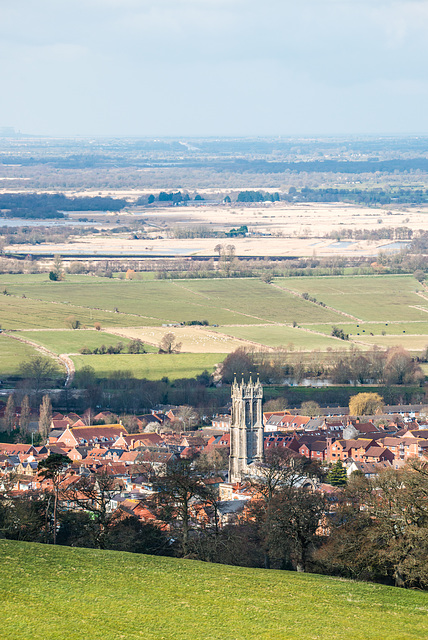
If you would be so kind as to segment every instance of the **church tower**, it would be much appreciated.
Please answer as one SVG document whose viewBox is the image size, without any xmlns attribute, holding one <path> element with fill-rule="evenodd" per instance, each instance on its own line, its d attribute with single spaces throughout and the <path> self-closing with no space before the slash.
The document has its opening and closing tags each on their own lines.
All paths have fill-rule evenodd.
<svg viewBox="0 0 428 640">
<path fill-rule="evenodd" d="M 241 481 L 243 475 L 252 471 L 248 466 L 252 463 L 262 462 L 264 449 L 262 411 L 263 388 L 259 380 L 253 383 L 251 376 L 247 385 L 242 378 L 241 384 L 234 380 L 231 393 L 232 401 L 232 408 L 230 434 L 229 482 L 235 483 Z"/>
</svg>

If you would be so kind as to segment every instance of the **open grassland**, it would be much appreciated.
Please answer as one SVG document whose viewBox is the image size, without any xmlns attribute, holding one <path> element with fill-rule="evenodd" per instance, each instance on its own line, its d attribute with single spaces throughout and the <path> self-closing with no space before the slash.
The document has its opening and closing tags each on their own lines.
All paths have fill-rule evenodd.
<svg viewBox="0 0 428 640">
<path fill-rule="evenodd" d="M 31 275 L 0 275 L 0 290 L 5 289 L 10 295 L 0 296 L 1 307 L 0 318 L 3 328 L 28 331 L 28 337 L 58 353 L 76 353 L 83 345 L 92 348 L 106 343 L 107 338 L 95 332 L 87 332 L 89 344 L 80 341 L 83 331 L 44 336 L 41 332 L 31 338 L 29 329 L 65 329 L 70 315 L 79 320 L 83 327 L 92 328 L 97 321 L 106 330 L 128 338 L 138 337 L 156 346 L 166 332 L 172 331 L 183 344 L 183 352 L 223 354 L 245 345 L 275 347 L 293 345 L 294 349 L 304 351 L 312 350 L 347 349 L 353 341 L 362 348 L 377 344 L 383 347 L 402 344 L 415 351 L 424 349 L 428 341 L 428 292 L 411 276 L 354 276 L 277 278 L 269 285 L 256 278 L 165 280 L 144 279 L 132 281 L 85 276 L 67 276 L 63 282 L 50 282 L 45 274 Z M 350 342 L 335 341 L 330 335 L 334 324 L 350 335 Z M 167 327 L 172 322 L 209 321 L 211 327 Z M 328 308 L 301 298 L 305 292 L 326 304 Z"/>
<path fill-rule="evenodd" d="M 381 336 L 384 332 L 386 336 L 391 335 L 396 336 L 403 335 L 428 336 L 428 322 L 416 322 L 363 322 L 359 323 L 353 322 L 341 322 L 334 325 L 353 338 L 361 339 L 371 335 Z M 302 326 L 314 331 L 321 332 L 330 335 L 333 324 L 314 324 L 310 323 Z"/>
<path fill-rule="evenodd" d="M 39 355 L 35 348 L 19 341 L 2 334 L 0 337 L 0 376 L 13 376 L 18 375 L 21 363 L 27 360 L 33 356 Z"/>
<path fill-rule="evenodd" d="M 278 285 L 300 293 L 306 292 L 328 305 L 338 310 L 351 315 L 360 320 L 385 322 L 392 321 L 427 321 L 428 315 L 428 295 L 419 282 L 411 276 L 386 276 L 358 276 L 318 277 L 280 278 L 275 281 Z"/>
<path fill-rule="evenodd" d="M 82 282 L 82 277 L 69 276 L 62 282 L 51 282 L 44 275 L 17 276 L 13 284 L 9 277 L 5 285 L 10 293 L 19 296 L 61 304 L 66 302 L 71 306 L 81 306 L 94 309 L 92 324 L 97 320 L 105 322 L 98 310 L 118 311 L 122 314 L 136 314 L 129 317 L 113 315 L 111 325 L 119 326 L 158 325 L 164 323 L 207 319 L 210 324 L 257 324 L 261 322 L 306 322 L 310 320 L 316 322 L 341 321 L 342 317 L 334 312 L 308 302 L 280 289 L 269 286 L 256 279 L 185 280 L 171 281 L 132 281 L 91 277 Z M 0 289 L 4 285 L 0 275 Z"/>
<path fill-rule="evenodd" d="M 182 378 L 191 378 L 201 374 L 205 369 L 211 374 L 218 363 L 222 362 L 227 354 L 210 353 L 155 354 L 151 353 L 139 355 L 81 355 L 72 357 L 77 371 L 85 366 L 92 366 L 99 378 L 106 378 L 114 371 L 129 371 L 134 377 L 155 380 L 167 377 L 171 380 Z"/>
<path fill-rule="evenodd" d="M 104 331 L 88 330 L 57 330 L 35 331 L 24 331 L 16 332 L 16 335 L 35 342 L 45 347 L 56 354 L 65 354 L 78 353 L 82 347 L 86 347 L 92 350 L 103 345 L 107 347 L 114 345 L 121 341 L 126 347 L 130 341 L 128 338 L 111 334 Z"/>
<path fill-rule="evenodd" d="M 422 640 L 428 636 L 428 594 L 322 576 L 217 565 L 193 561 L 87 549 L 58 547 L 0 540 L 2 615 L 1 640 L 28 638 L 35 640 L 116 640 L 122 638 L 126 640 L 253 640 L 342 640 L 347 637 L 356 640 Z"/>
<path fill-rule="evenodd" d="M 102 325 L 129 326 L 141 324 L 141 318 L 118 313 L 109 312 L 62 303 L 54 303 L 31 299 L 30 294 L 26 298 L 11 296 L 0 296 L 0 320 L 3 329 L 13 330 L 26 329 L 64 328 L 68 324 L 67 319 L 71 316 L 80 321 L 81 325 L 93 327 L 97 321 Z"/>
<path fill-rule="evenodd" d="M 216 330 L 223 332 L 228 335 L 245 340 L 251 340 L 262 345 L 266 345 L 272 347 L 284 347 L 290 350 L 294 349 L 307 351 L 316 349 L 325 350 L 329 347 L 333 349 L 341 349 L 349 345 L 340 340 L 295 327 L 275 325 L 253 326 L 226 327 Z"/>
<path fill-rule="evenodd" d="M 117 309 L 122 314 L 135 314 L 131 316 L 118 318 L 116 314 L 111 314 L 112 320 L 109 324 L 117 326 L 156 325 L 164 323 L 206 319 L 211 323 L 231 323 L 246 322 L 245 317 L 232 310 L 226 309 L 221 306 L 217 307 L 207 298 L 195 293 L 184 286 L 178 286 L 172 281 L 133 281 L 90 277 L 82 285 L 81 278 L 76 283 L 73 276 L 67 276 L 63 282 L 50 282 L 44 274 L 44 278 L 30 285 L 25 280 L 25 276 L 12 285 L 7 286 L 10 293 L 39 299 L 48 302 L 62 303 L 66 301 L 71 305 L 79 305 L 90 308 L 111 311 Z M 100 319 L 97 314 L 96 320 L 103 322 L 104 318 Z"/>
<path fill-rule="evenodd" d="M 428 346 L 428 335 L 421 336 L 415 335 L 398 335 L 376 336 L 370 336 L 370 335 L 361 339 L 366 345 L 377 345 L 382 348 L 387 348 L 397 346 L 401 346 L 405 349 L 411 352 L 416 352 L 425 350 Z"/>
</svg>

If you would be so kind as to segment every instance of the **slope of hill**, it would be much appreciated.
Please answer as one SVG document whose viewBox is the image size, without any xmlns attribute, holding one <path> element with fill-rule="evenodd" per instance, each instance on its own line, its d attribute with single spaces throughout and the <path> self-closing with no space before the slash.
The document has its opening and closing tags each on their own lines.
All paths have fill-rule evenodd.
<svg viewBox="0 0 428 640">
<path fill-rule="evenodd" d="M 0 635 L 3 640 L 15 640 L 28 637 L 34 640 L 137 640 L 252 640 L 330 640 L 348 638 L 355 640 L 422 639 L 428 636 L 428 594 L 322 576 L 224 566 L 185 560 L 35 544 L 0 540 L 2 621 Z"/>
</svg>

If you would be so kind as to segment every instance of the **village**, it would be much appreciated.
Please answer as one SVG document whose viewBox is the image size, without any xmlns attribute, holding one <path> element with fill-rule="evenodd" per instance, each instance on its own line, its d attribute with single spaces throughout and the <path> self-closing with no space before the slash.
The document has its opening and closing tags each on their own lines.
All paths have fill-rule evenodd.
<svg viewBox="0 0 428 640">
<path fill-rule="evenodd" d="M 210 426 L 187 431 L 178 406 L 158 406 L 147 414 L 136 416 L 137 433 L 129 433 L 122 424 L 111 424 L 112 412 L 103 411 L 91 416 L 90 424 L 86 424 L 89 415 L 53 413 L 47 440 L 40 445 L 0 443 L 0 486 L 6 500 L 52 492 L 55 485 L 51 476 L 41 473 L 41 463 L 53 455 L 63 456 L 66 463 L 61 466 L 58 485 L 60 501 L 63 494 L 67 509 L 85 509 L 85 501 L 69 501 L 70 489 L 83 478 L 109 477 L 111 491 L 105 507 L 108 513 L 116 512 L 165 528 L 165 523 L 160 521 L 152 499 L 155 492 L 153 478 L 165 475 L 168 469 L 183 460 L 199 470 L 199 480 L 216 494 L 216 526 L 229 525 L 247 518 L 251 502 L 260 498 L 250 477 L 257 476 L 257 464 L 249 458 L 236 478 L 230 477 L 229 466 L 231 443 L 231 414 L 227 413 L 214 416 Z M 385 406 L 383 414 L 361 418 L 350 416 L 346 407 L 324 409 L 325 415 L 316 418 L 287 411 L 262 412 L 263 456 L 257 463 L 263 465 L 273 452 L 282 456 L 289 463 L 295 460 L 317 462 L 320 474 L 302 475 L 301 483 L 322 494 L 335 493 L 354 472 L 371 479 L 386 469 L 401 469 L 410 460 L 428 461 L 428 421 L 420 406 Z M 202 495 L 196 494 L 190 498 L 190 527 L 209 524 L 213 511 Z M 344 477 L 338 483 L 330 471 L 339 465 Z M 17 407 L 15 417 L 18 426 L 21 407 Z"/>
</svg>

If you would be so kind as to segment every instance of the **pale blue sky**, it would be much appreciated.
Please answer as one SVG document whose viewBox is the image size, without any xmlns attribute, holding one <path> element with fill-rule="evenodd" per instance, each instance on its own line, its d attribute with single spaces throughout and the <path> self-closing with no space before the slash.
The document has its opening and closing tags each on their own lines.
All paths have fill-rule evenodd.
<svg viewBox="0 0 428 640">
<path fill-rule="evenodd" d="M 344 134 L 373 133 L 428 133 L 428 0 L 45 0 L 0 0 L 0 126 L 13 126 L 23 132 L 56 135 L 139 135 L 143 136 Z"/>
</svg>

